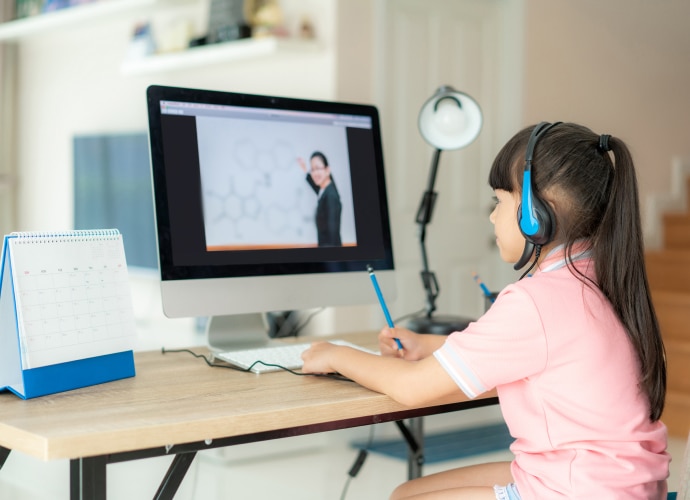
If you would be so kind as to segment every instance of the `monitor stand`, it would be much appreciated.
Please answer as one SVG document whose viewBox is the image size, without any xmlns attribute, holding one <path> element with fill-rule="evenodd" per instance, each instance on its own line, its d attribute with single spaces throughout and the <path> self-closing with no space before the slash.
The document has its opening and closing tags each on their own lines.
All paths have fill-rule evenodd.
<svg viewBox="0 0 690 500">
<path fill-rule="evenodd" d="M 220 316 L 213 316 L 209 318 L 206 328 L 206 339 L 208 347 L 213 351 L 217 352 L 266 346 L 271 342 L 267 332 L 267 325 L 263 313 L 244 314 Z"/>
</svg>

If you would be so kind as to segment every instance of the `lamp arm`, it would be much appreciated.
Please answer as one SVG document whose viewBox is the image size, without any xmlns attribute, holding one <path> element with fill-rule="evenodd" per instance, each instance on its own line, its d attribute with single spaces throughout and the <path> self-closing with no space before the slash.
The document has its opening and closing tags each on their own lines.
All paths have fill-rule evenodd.
<svg viewBox="0 0 690 500">
<path fill-rule="evenodd" d="M 416 221 L 419 226 L 419 238 L 423 269 L 421 273 L 422 280 L 427 297 L 426 304 L 426 314 L 429 318 L 436 309 L 435 301 L 439 293 L 439 289 L 435 274 L 429 270 L 428 258 L 425 244 L 426 236 L 426 227 L 430 221 L 437 196 L 434 187 L 440 158 L 441 150 L 437 148 L 433 154 L 426 190 L 423 194 L 421 202 L 416 217 Z"/>
<path fill-rule="evenodd" d="M 439 163 L 441 151 L 440 149 L 436 149 L 433 155 L 428 178 L 426 191 L 424 192 L 416 217 L 416 222 L 425 226 L 430 222 L 437 195 L 434 191 L 434 187 Z"/>
</svg>

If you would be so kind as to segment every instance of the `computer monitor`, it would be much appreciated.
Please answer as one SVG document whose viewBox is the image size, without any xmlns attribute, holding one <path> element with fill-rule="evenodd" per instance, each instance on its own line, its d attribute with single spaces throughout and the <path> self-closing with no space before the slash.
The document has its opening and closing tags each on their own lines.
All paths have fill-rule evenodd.
<svg viewBox="0 0 690 500">
<path fill-rule="evenodd" d="M 372 266 L 387 298 L 395 298 L 394 266 L 378 112 L 374 106 L 152 85 L 147 90 L 151 163 L 162 302 L 167 317 L 242 317 L 250 313 L 362 304 L 378 301 L 366 268 Z M 227 342 L 243 332 L 225 332 Z"/>
</svg>

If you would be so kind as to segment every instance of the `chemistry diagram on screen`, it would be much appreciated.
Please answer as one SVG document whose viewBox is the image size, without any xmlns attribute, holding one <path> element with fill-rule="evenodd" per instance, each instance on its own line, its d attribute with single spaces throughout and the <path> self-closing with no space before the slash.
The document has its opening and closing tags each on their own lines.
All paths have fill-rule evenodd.
<svg viewBox="0 0 690 500">
<path fill-rule="evenodd" d="M 237 250 L 255 248 L 301 248 L 319 245 L 319 223 L 323 224 L 324 216 L 319 216 L 320 205 L 328 204 L 338 206 L 338 231 L 342 245 L 356 245 L 351 181 L 345 128 L 304 123 L 296 128 L 294 123 L 257 120 L 250 122 L 225 118 L 197 117 L 197 126 L 205 236 L 208 250 Z M 322 189 L 318 185 L 329 174 L 332 186 Z"/>
</svg>

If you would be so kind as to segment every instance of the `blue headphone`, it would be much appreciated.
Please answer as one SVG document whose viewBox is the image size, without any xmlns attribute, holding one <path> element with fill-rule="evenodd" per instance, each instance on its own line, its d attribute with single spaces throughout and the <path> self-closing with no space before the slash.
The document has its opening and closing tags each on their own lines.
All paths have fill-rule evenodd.
<svg viewBox="0 0 690 500">
<path fill-rule="evenodd" d="M 518 223 L 520 230 L 526 241 L 524 250 L 520 259 L 513 267 L 517 270 L 521 268 L 530 260 L 536 246 L 540 247 L 550 242 L 554 238 L 555 222 L 555 217 L 549 205 L 534 194 L 531 178 L 533 157 L 536 143 L 549 129 L 563 122 L 542 122 L 533 129 L 526 148 L 525 162 L 522 185 L 522 200 L 517 212 Z"/>
</svg>

